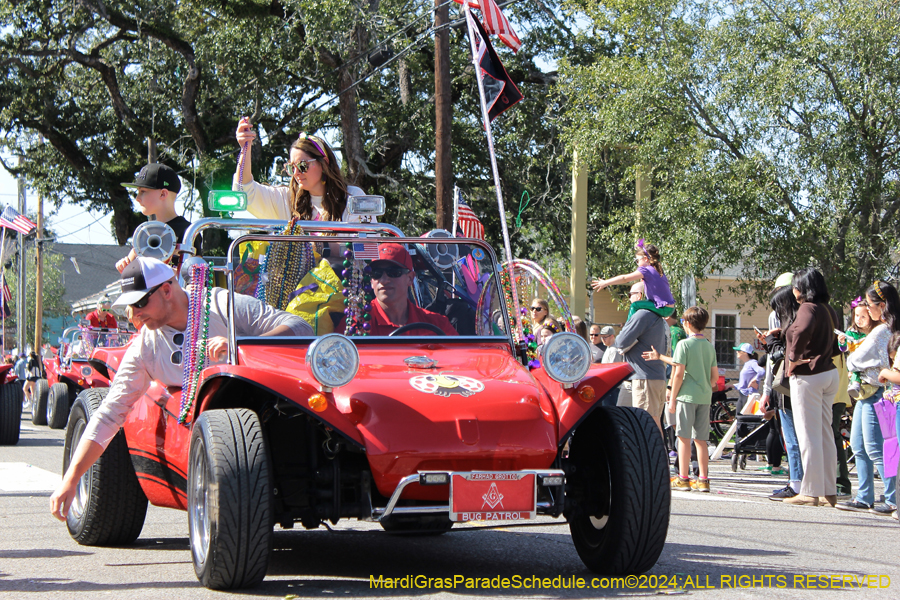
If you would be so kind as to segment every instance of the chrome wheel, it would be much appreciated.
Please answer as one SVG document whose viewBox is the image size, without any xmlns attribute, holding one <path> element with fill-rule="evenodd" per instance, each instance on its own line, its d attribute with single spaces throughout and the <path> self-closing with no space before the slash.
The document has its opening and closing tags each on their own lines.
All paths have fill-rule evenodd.
<svg viewBox="0 0 900 600">
<path fill-rule="evenodd" d="M 208 466 L 205 446 L 202 442 L 195 444 L 192 454 L 193 474 L 189 491 L 189 524 L 191 547 L 195 563 L 204 564 L 208 555 L 210 536 L 209 500 L 208 481 Z"/>
</svg>

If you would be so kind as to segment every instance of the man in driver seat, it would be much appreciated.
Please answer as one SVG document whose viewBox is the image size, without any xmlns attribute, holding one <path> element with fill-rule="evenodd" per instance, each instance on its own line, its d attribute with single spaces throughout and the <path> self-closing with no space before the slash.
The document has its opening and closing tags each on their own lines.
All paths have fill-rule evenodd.
<svg viewBox="0 0 900 600">
<path fill-rule="evenodd" d="M 386 336 L 402 326 L 416 323 L 434 325 L 446 335 L 457 336 L 457 332 L 445 316 L 418 307 L 409 297 L 408 291 L 416 275 L 410 254 L 403 245 L 396 243 L 381 243 L 378 248 L 379 259 L 372 261 L 369 267 L 375 299 L 372 305 L 369 335 Z M 432 328 L 422 327 L 408 329 L 403 335 L 438 335 Z M 339 327 L 339 332 L 343 333 L 343 323 Z"/>
</svg>

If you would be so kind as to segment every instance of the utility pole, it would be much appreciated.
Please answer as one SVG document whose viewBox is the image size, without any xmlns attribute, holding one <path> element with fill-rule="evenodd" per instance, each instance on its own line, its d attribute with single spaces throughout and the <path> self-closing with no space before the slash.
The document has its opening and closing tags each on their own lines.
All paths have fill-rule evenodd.
<svg viewBox="0 0 900 600">
<path fill-rule="evenodd" d="M 17 303 L 16 312 L 16 337 L 19 354 L 25 352 L 26 338 L 26 328 L 25 324 L 26 318 L 26 290 L 27 284 L 24 236 L 21 232 L 17 235 L 19 256 L 18 267 Z M 18 186 L 18 212 L 24 216 L 26 212 L 26 184 L 24 176 L 21 172 L 17 180 Z M 24 163 L 24 157 L 20 155 L 18 164 L 21 168 Z"/>
<path fill-rule="evenodd" d="M 453 183 L 451 145 L 451 133 L 452 101 L 450 82 L 449 7 L 444 0 L 434 0 L 435 10 L 435 85 L 436 137 L 435 171 L 437 228 L 450 231 L 453 221 Z"/>
<path fill-rule="evenodd" d="M 38 191 L 38 207 L 36 237 L 36 313 L 34 350 L 40 355 L 40 349 L 42 345 L 42 300 L 43 278 L 43 259 L 42 255 L 43 245 L 43 201 L 42 194 Z"/>
</svg>

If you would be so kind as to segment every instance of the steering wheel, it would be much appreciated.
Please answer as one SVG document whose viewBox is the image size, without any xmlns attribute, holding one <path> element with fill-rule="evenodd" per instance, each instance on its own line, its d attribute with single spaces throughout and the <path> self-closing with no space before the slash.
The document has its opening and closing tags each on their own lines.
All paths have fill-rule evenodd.
<svg viewBox="0 0 900 600">
<path fill-rule="evenodd" d="M 442 329 L 433 324 L 425 322 L 414 322 L 401 326 L 388 335 L 389 337 L 396 336 L 411 330 L 418 329 L 427 329 L 439 335 L 446 335 Z"/>
</svg>

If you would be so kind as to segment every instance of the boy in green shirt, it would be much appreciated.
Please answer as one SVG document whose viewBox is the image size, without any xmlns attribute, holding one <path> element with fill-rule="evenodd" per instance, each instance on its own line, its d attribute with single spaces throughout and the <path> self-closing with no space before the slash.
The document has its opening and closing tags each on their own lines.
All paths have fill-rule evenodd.
<svg viewBox="0 0 900 600">
<path fill-rule="evenodd" d="M 678 439 L 678 460 L 679 474 L 671 479 L 671 489 L 678 491 L 689 491 L 693 489 L 702 492 L 709 492 L 708 465 L 709 414 L 713 387 L 718 378 L 718 371 L 714 347 L 704 336 L 702 332 L 708 323 L 709 315 L 703 308 L 695 306 L 687 309 L 683 315 L 684 327 L 688 335 L 687 339 L 680 341 L 675 348 L 673 358 L 661 355 L 654 349 L 643 356 L 647 360 L 662 360 L 673 367 L 668 394 L 668 411 L 676 415 L 676 435 Z M 696 446 L 700 475 L 696 482 L 689 481 L 690 463 L 690 446 L 692 440 Z"/>
</svg>

